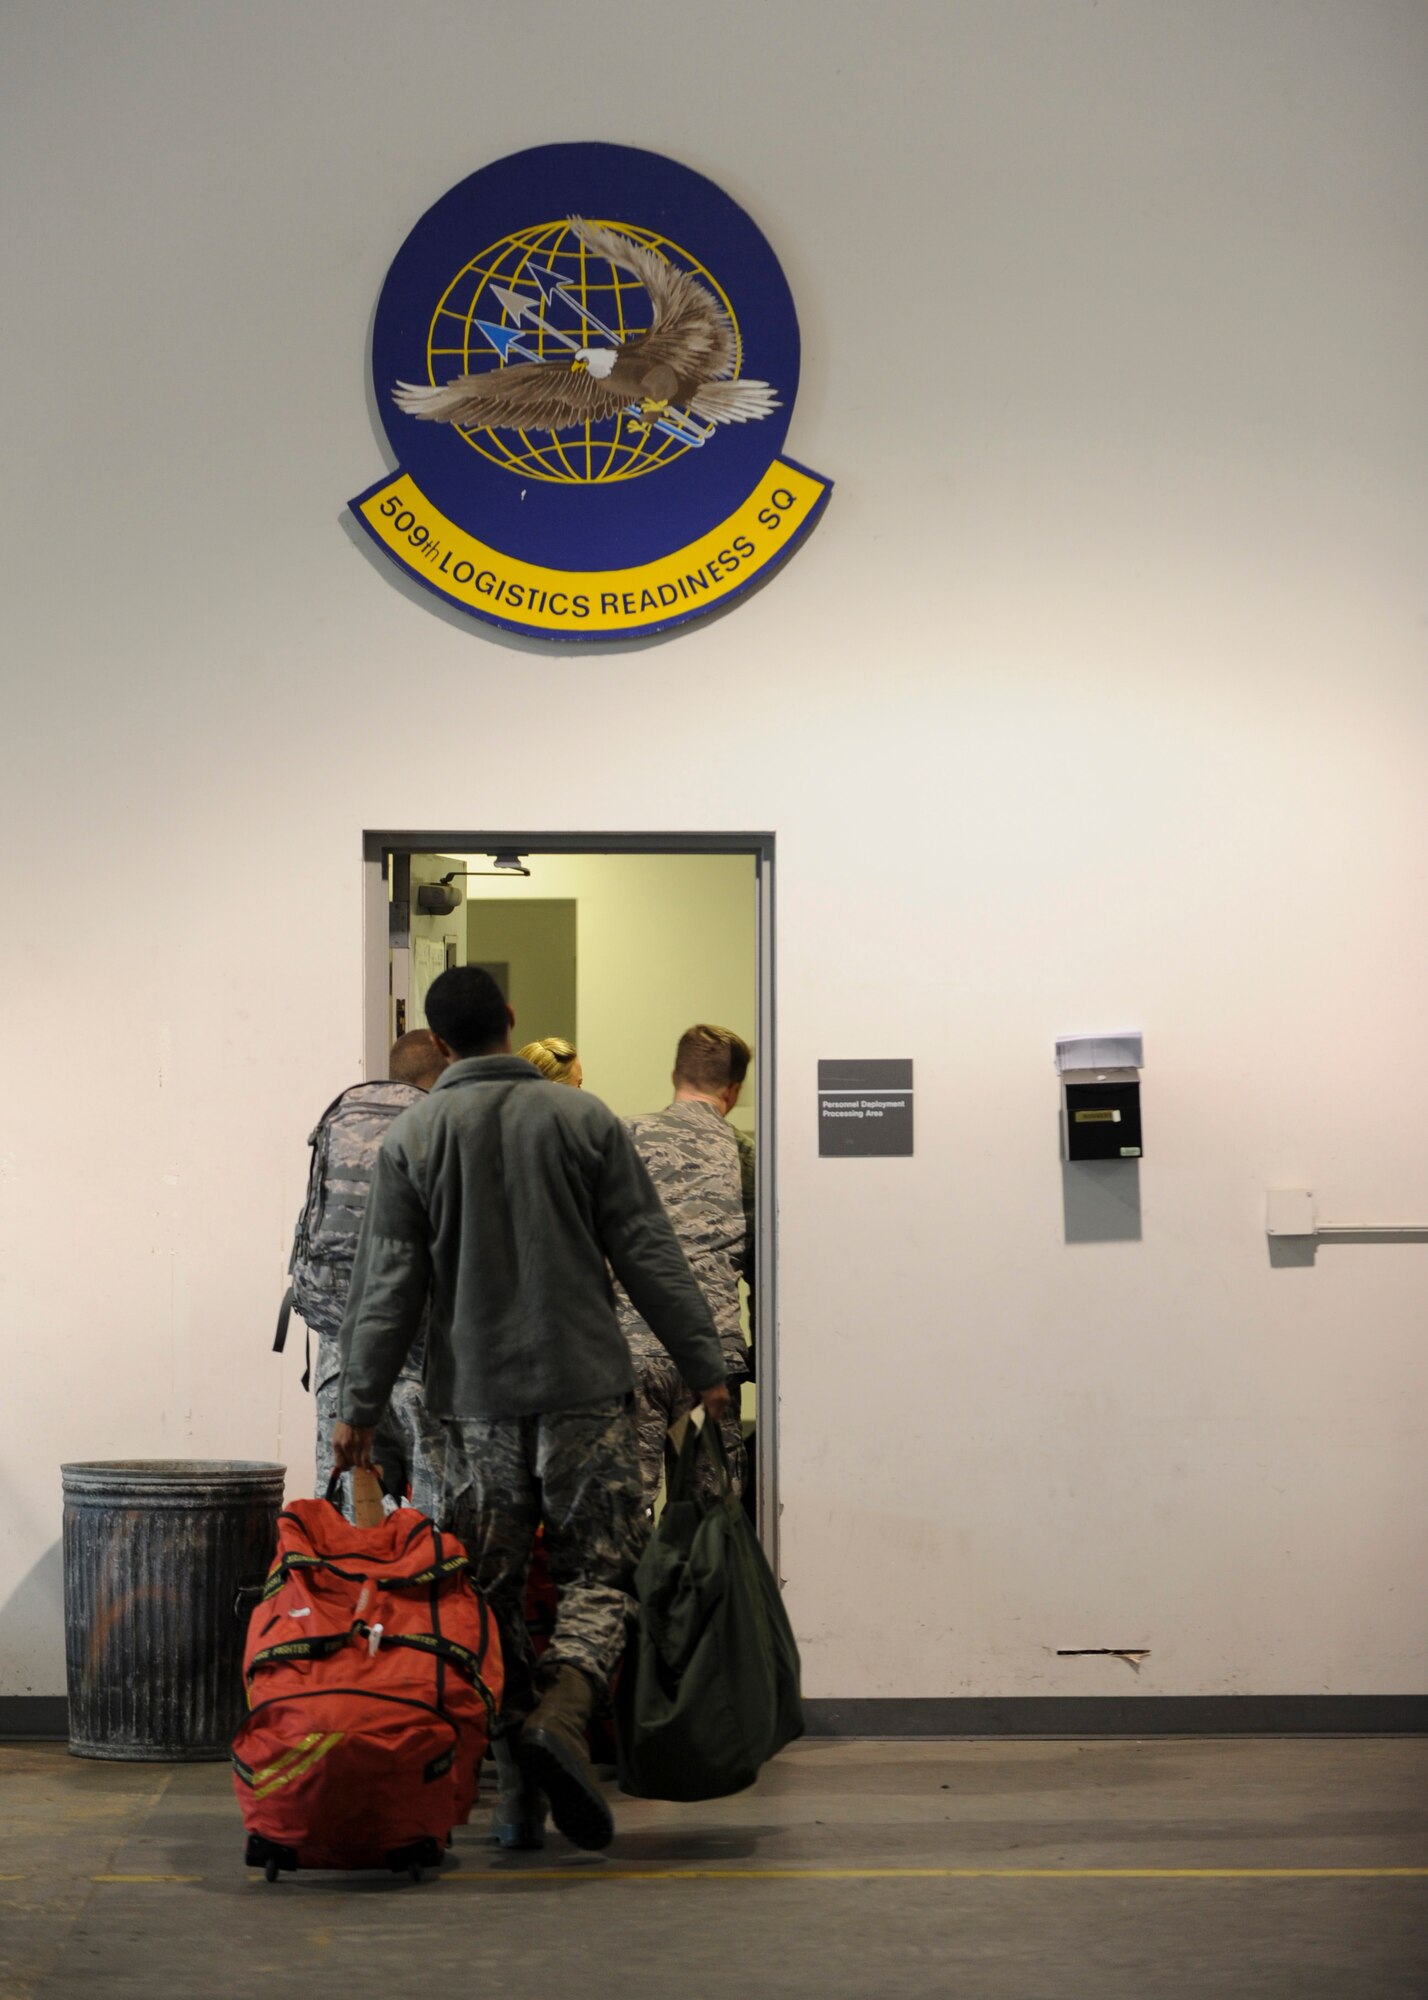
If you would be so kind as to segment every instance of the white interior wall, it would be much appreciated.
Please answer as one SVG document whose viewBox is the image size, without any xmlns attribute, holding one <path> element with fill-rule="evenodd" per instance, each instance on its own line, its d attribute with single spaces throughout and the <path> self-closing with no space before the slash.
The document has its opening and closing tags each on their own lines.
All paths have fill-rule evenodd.
<svg viewBox="0 0 1428 2000">
<path fill-rule="evenodd" d="M 1423 1247 L 1326 1246 L 1312 1267 L 1271 1268 L 1261 1225 L 1265 1186 L 1307 1184 L 1343 1219 L 1428 1220 L 1424 743 L 1428 495 L 1427 14 L 1415 1 L 971 1 L 810 7 L 613 0 L 598 22 L 571 0 L 482 17 L 442 0 L 391 13 L 367 0 L 22 4 L 7 10 L 0 137 L 5 256 L 7 722 L 0 815 L 13 880 L 43 880 L 60 855 L 105 872 L 82 927 L 25 913 L 8 933 L 0 1261 L 9 1418 L 0 1487 L 0 1692 L 61 1687 L 58 1463 L 83 1456 L 306 1454 L 297 1357 L 267 1353 L 312 1116 L 361 1069 L 360 843 L 363 827 L 771 828 L 778 834 L 783 1567 L 812 1695 L 1403 1692 L 1422 1686 L 1425 1643 Z M 488 157 L 571 136 L 643 143 L 707 172 L 750 208 L 784 260 L 805 328 L 805 373 L 788 449 L 839 482 L 825 521 L 782 576 L 726 619 L 644 651 L 537 655 L 500 644 L 397 585 L 343 524 L 342 505 L 383 469 L 363 382 L 364 338 L 387 261 L 422 208 Z M 1050 1046 L 1056 1033 L 1125 1027 L 1147 1035 L 1140 1240 L 1066 1243 Z M 912 1055 L 919 1145 L 912 1161 L 819 1162 L 813 1114 L 817 1056 Z M 1145 1667 L 1054 1658 L 1064 1644 L 1149 1645 Z M 531 76 L 531 29 L 569 55 L 554 93 Z"/>
<path fill-rule="evenodd" d="M 530 878 L 480 877 L 468 884 L 468 898 L 504 902 L 551 896 L 576 900 L 578 1046 L 586 1085 L 623 1117 L 659 1108 L 668 1102 L 675 1047 L 682 1030 L 700 1020 L 726 1026 L 756 1044 L 756 867 L 750 855 L 634 854 L 573 855 L 539 854 L 529 856 Z M 538 1019 L 523 1020 L 517 1009 L 516 1045 L 550 1032 Z M 733 1123 L 754 1130 L 752 1077 L 745 1102 L 736 1107 Z"/>
</svg>

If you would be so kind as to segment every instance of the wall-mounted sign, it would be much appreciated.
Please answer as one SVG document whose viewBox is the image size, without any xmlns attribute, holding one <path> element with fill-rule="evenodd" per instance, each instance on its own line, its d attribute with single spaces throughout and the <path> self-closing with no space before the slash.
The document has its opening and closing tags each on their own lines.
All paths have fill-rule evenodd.
<svg viewBox="0 0 1428 2000">
<path fill-rule="evenodd" d="M 818 519 L 832 484 L 781 454 L 799 380 L 799 333 L 791 294 L 772 250 L 748 215 L 709 180 L 661 156 L 620 146 L 579 144 L 542 147 L 506 158 L 464 179 L 424 214 L 396 256 L 379 299 L 372 341 L 372 389 L 398 468 L 350 503 L 360 524 L 407 573 L 470 615 L 533 637 L 558 641 L 636 638 L 717 610 L 768 576 Z"/>
<path fill-rule="evenodd" d="M 820 1060 L 818 1061 L 819 1152 L 821 1156 L 911 1156 L 913 1152 L 913 1065 L 911 1059 Z"/>
</svg>

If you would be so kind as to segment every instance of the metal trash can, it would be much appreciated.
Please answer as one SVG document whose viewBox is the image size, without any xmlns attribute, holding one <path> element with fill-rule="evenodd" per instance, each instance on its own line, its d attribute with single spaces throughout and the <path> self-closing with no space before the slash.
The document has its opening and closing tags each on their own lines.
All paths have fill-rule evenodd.
<svg viewBox="0 0 1428 2000">
<path fill-rule="evenodd" d="M 245 1624 L 234 1612 L 239 1586 L 262 1579 L 273 1556 L 286 1467 L 267 1462 L 136 1460 L 62 1466 L 64 1579 L 70 1753 L 80 1756 L 121 1760 L 223 1760 L 245 1709 L 241 1667 Z"/>
</svg>

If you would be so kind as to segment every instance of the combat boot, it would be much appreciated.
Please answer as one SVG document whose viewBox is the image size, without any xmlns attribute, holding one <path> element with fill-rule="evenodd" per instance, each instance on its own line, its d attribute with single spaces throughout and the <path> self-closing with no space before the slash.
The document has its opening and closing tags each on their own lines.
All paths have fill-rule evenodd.
<svg viewBox="0 0 1428 2000">
<path fill-rule="evenodd" d="M 577 1667 L 559 1664 L 523 1729 L 514 1753 L 527 1787 L 545 1792 L 556 1827 L 575 1845 L 588 1849 L 604 1849 L 613 1838 L 614 1819 L 596 1778 L 588 1752 L 586 1732 L 596 1696 L 592 1684 Z"/>
<path fill-rule="evenodd" d="M 491 1841 L 508 1850 L 538 1850 L 544 1846 L 547 1805 L 539 1790 L 526 1783 L 508 1738 L 503 1737 L 492 1744 L 498 1779 L 498 1796 L 491 1827 Z"/>
</svg>

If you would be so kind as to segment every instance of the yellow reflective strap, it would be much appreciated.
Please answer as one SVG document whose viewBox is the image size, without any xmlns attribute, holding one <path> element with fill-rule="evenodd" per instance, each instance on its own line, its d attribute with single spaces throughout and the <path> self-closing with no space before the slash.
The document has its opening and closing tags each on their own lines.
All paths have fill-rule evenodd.
<svg viewBox="0 0 1428 2000">
<path fill-rule="evenodd" d="M 262 1799 L 307 1771 L 334 1748 L 343 1738 L 343 1732 L 334 1732 L 320 1738 L 313 1736 L 307 1737 L 299 1748 L 307 1753 L 291 1764 L 270 1782 L 255 1790 L 255 1798 Z"/>
<path fill-rule="evenodd" d="M 283 1558 L 279 1565 L 269 1574 L 263 1593 L 262 1601 L 266 1601 L 281 1589 L 293 1571 L 303 1568 L 324 1566 L 328 1559 L 317 1555 L 294 1554 Z"/>
<path fill-rule="evenodd" d="M 296 1744 L 292 1745 L 268 1765 L 253 1772 L 254 1783 L 263 1784 L 270 1780 L 288 1764 L 301 1755 L 319 1741 L 321 1732 L 313 1732 L 304 1737 Z"/>
</svg>

